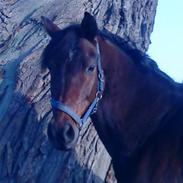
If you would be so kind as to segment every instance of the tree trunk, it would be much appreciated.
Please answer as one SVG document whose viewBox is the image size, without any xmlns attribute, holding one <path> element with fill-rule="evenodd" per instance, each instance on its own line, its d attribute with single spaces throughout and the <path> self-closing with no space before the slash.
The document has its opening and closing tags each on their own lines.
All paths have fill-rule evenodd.
<svg viewBox="0 0 183 183">
<path fill-rule="evenodd" d="M 81 131 L 77 147 L 73 151 L 67 152 L 56 151 L 49 142 L 47 136 L 47 127 L 48 123 L 52 117 L 49 101 L 50 100 L 49 81 L 50 77 L 48 73 L 41 74 L 40 67 L 41 54 L 49 39 L 42 27 L 40 21 L 41 15 L 46 16 L 53 20 L 62 28 L 73 22 L 80 22 L 83 15 L 84 11 L 88 11 L 95 15 L 100 28 L 104 28 L 121 36 L 133 46 L 146 52 L 150 42 L 150 37 L 153 27 L 156 8 L 157 4 L 157 0 L 82 0 L 44 0 L 40 1 L 36 0 L 0 0 L 0 183 L 66 183 L 92 183 L 115 182 L 114 174 L 111 167 L 111 160 L 100 140 L 91 122 L 85 125 Z"/>
</svg>

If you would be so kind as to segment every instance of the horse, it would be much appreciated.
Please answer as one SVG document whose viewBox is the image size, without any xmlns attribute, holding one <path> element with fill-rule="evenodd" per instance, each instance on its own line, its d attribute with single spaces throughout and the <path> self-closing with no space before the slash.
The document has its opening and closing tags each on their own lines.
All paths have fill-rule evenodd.
<svg viewBox="0 0 183 183">
<path fill-rule="evenodd" d="M 79 134 L 80 129 L 90 116 L 99 136 L 112 159 L 113 166 L 116 178 L 119 183 L 168 183 L 183 182 L 183 86 L 175 81 L 159 69 L 157 64 L 146 54 L 131 46 L 119 36 L 113 34 L 106 30 L 99 30 L 96 20 L 90 13 L 86 12 L 80 24 L 73 24 L 63 29 L 61 29 L 46 17 L 42 17 L 43 26 L 51 38 L 49 43 L 44 50 L 41 64 L 43 69 L 49 69 L 51 78 L 50 82 L 51 98 L 51 103 L 53 115 L 53 119 L 48 126 L 48 136 L 50 140 L 57 149 L 64 150 L 69 150 L 75 147 Z"/>
</svg>

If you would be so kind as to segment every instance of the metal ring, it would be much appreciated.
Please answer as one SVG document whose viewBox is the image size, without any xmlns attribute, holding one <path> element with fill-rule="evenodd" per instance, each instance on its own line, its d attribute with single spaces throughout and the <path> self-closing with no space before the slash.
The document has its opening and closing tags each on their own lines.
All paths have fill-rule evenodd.
<svg viewBox="0 0 183 183">
<path fill-rule="evenodd" d="M 97 90 L 96 97 L 97 98 L 100 100 L 101 100 L 103 96 L 102 97 L 102 92 L 98 91 Z"/>
</svg>

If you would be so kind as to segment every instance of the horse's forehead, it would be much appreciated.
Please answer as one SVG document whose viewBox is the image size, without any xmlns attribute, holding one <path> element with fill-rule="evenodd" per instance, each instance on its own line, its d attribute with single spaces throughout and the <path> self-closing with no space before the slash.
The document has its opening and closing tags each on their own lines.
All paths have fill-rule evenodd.
<svg viewBox="0 0 183 183">
<path fill-rule="evenodd" d="M 79 44 L 81 49 L 85 52 L 92 52 L 90 51 L 95 52 L 96 49 L 94 44 L 93 44 L 89 41 L 87 39 L 81 38 Z"/>
<path fill-rule="evenodd" d="M 66 33 L 62 40 L 62 43 L 64 43 L 64 45 L 68 46 L 69 49 L 72 45 L 72 48 L 74 44 L 75 45 L 78 39 L 78 38 L 77 34 L 73 31 L 70 31 Z"/>
<path fill-rule="evenodd" d="M 74 51 L 77 46 L 78 40 L 78 36 L 74 31 L 70 31 L 66 33 L 62 39 L 61 44 L 60 44 L 62 48 L 62 52 L 63 56 L 65 54 L 67 54 L 68 59 L 66 60 L 71 61 L 73 59 Z"/>
</svg>

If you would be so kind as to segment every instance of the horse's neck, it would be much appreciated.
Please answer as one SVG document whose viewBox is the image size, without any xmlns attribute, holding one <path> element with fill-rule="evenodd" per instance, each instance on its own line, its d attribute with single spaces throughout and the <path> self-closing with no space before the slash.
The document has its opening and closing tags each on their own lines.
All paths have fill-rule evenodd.
<svg viewBox="0 0 183 183">
<path fill-rule="evenodd" d="M 103 100 L 102 100 L 94 123 L 99 135 L 110 154 L 114 156 L 118 153 L 129 155 L 140 145 L 144 143 L 146 139 L 159 125 L 162 120 L 172 109 L 173 104 L 172 99 L 173 95 L 173 89 L 169 87 L 161 77 L 157 76 L 152 72 L 144 72 L 140 71 L 131 59 L 121 50 L 111 43 L 105 40 L 100 40 L 100 44 L 102 59 L 102 65 L 103 65 L 106 82 Z"/>
</svg>

